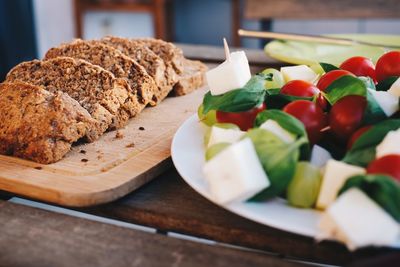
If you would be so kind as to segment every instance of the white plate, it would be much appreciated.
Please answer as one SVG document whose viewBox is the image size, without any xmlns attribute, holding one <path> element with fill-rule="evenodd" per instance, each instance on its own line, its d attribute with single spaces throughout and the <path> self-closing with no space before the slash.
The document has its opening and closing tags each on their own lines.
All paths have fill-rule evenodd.
<svg viewBox="0 0 400 267">
<path fill-rule="evenodd" d="M 227 205 L 220 205 L 214 202 L 212 199 L 203 175 L 202 168 L 205 162 L 204 155 L 205 152 L 203 143 L 204 127 L 198 120 L 197 116 L 193 115 L 179 128 L 175 135 L 172 143 L 171 152 L 173 162 L 177 170 L 184 180 L 195 190 L 200 194 L 212 202 L 230 211 L 253 221 L 282 230 L 315 238 L 317 231 L 317 225 L 321 212 L 316 210 L 295 208 L 287 205 L 285 200 L 277 198 L 265 202 L 257 203 L 234 203 Z M 400 248 L 400 240 L 393 246 Z"/>
</svg>

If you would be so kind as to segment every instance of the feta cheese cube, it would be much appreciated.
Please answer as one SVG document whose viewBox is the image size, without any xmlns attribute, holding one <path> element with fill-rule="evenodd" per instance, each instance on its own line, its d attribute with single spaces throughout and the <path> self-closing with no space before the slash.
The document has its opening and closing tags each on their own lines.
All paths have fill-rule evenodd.
<svg viewBox="0 0 400 267">
<path fill-rule="evenodd" d="M 327 164 L 327 163 L 332 157 L 330 153 L 325 149 L 317 145 L 314 145 L 311 152 L 311 158 L 310 163 L 315 166 L 320 168 Z"/>
<path fill-rule="evenodd" d="M 241 131 L 237 129 L 227 129 L 214 126 L 212 126 L 209 141 L 207 145 L 209 147 L 215 144 L 224 142 L 225 143 L 234 143 L 238 141 L 245 133 L 244 131 Z"/>
<path fill-rule="evenodd" d="M 288 82 L 292 80 L 302 80 L 310 82 L 314 82 L 317 79 L 318 75 L 309 67 L 305 65 L 298 65 L 296 66 L 292 66 L 282 67 L 280 70 L 285 80 L 285 82 Z"/>
<path fill-rule="evenodd" d="M 395 131 L 389 131 L 384 138 L 380 144 L 376 146 L 376 158 L 378 158 L 391 154 L 400 154 L 400 141 L 399 143 L 400 137 L 400 129 L 399 129 Z"/>
<path fill-rule="evenodd" d="M 365 173 L 365 169 L 357 166 L 350 165 L 346 163 L 332 159 L 326 163 L 323 179 L 316 205 L 318 209 L 323 209 L 327 208 L 330 204 L 334 202 L 336 198 L 339 191 L 346 181 L 346 180 L 352 176 Z"/>
<path fill-rule="evenodd" d="M 391 86 L 387 92 L 395 96 L 400 97 L 400 78 L 398 78 Z"/>
<path fill-rule="evenodd" d="M 205 164 L 203 170 L 206 180 L 209 186 L 210 191 L 213 198 L 217 203 L 224 204 L 235 201 L 236 202 L 243 201 L 251 197 L 266 188 L 270 185 L 268 178 L 261 165 L 252 142 L 249 138 L 245 138 L 245 139 L 230 146 L 221 152 Z"/>
<path fill-rule="evenodd" d="M 317 237 L 319 239 L 336 239 L 345 243 L 350 250 L 354 250 L 360 247 L 372 245 L 380 246 L 391 245 L 396 241 L 400 233 L 400 228 L 398 223 L 376 203 L 372 200 L 363 192 L 357 188 L 351 188 L 342 194 L 326 211 L 322 216 L 318 226 L 320 231 Z"/>
<path fill-rule="evenodd" d="M 223 94 L 232 90 L 237 89 L 242 87 L 250 80 L 251 76 L 249 64 L 246 55 L 244 51 L 238 51 L 230 54 L 230 60 L 225 61 L 217 67 L 206 72 L 206 78 L 210 91 L 212 95 L 218 95 Z"/>
<path fill-rule="evenodd" d="M 263 123 L 260 127 L 261 128 L 267 130 L 271 132 L 277 136 L 282 140 L 287 143 L 290 143 L 295 141 L 296 137 L 295 135 L 289 132 L 282 127 L 275 121 L 271 119 L 269 119 Z"/>
<path fill-rule="evenodd" d="M 389 117 L 399 110 L 399 97 L 385 91 L 379 91 L 368 89 L 371 94 L 374 98 L 387 117 Z"/>
</svg>

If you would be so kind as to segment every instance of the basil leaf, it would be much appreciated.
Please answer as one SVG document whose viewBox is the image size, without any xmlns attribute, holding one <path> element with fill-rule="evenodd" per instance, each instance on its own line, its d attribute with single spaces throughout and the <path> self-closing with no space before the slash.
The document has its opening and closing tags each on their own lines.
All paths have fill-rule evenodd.
<svg viewBox="0 0 400 267">
<path fill-rule="evenodd" d="M 332 82 L 325 90 L 326 100 L 332 105 L 340 99 L 346 96 L 351 95 L 355 95 L 366 96 L 366 87 L 365 83 L 361 80 L 355 77 L 349 75 L 345 75 Z"/>
<path fill-rule="evenodd" d="M 363 124 L 374 124 L 383 120 L 387 118 L 386 114 L 385 113 L 377 102 L 374 97 L 368 89 L 367 90 L 367 95 L 366 93 L 367 99 L 367 104 L 366 108 L 364 112 L 363 120 Z"/>
<path fill-rule="evenodd" d="M 299 147 L 307 141 L 303 138 L 301 138 L 295 142 L 290 144 L 287 144 L 274 134 L 264 129 L 250 129 L 242 138 L 250 138 L 254 144 L 259 159 L 270 181 L 270 186 L 250 199 L 252 201 L 262 201 L 279 195 L 285 191 L 294 174 L 297 161 L 299 157 Z"/>
<path fill-rule="evenodd" d="M 379 123 L 373 126 L 359 137 L 350 150 L 348 151 L 343 159 L 344 162 L 351 164 L 365 167 L 373 160 L 375 159 L 376 150 L 376 146 L 381 143 L 384 138 L 389 131 L 396 130 L 400 128 L 400 119 L 390 119 Z"/>
<path fill-rule="evenodd" d="M 205 114 L 211 110 L 218 110 L 228 112 L 237 112 L 246 111 L 251 109 L 262 104 L 264 100 L 266 92 L 264 88 L 265 79 L 268 78 L 268 75 L 263 74 L 259 74 L 252 77 L 244 87 L 230 91 L 224 94 L 214 96 L 209 92 L 204 96 L 203 101 L 203 114 Z"/>
<path fill-rule="evenodd" d="M 325 72 L 326 73 L 327 73 L 333 70 L 338 70 L 339 68 L 331 64 L 327 63 L 319 63 L 322 68 Z"/>
<path fill-rule="evenodd" d="M 265 102 L 268 109 L 281 109 L 286 105 L 291 102 L 298 100 L 306 100 L 313 101 L 313 97 L 301 97 L 282 94 L 281 94 L 274 92 L 276 94 L 267 94 L 266 97 Z"/>
<path fill-rule="evenodd" d="M 389 90 L 393 83 L 395 83 L 398 78 L 399 80 L 399 77 L 393 76 L 390 77 L 380 82 L 376 85 L 376 90 L 379 91 L 385 91 Z"/>
<path fill-rule="evenodd" d="M 280 110 L 272 109 L 271 110 L 267 110 L 260 112 L 257 116 L 255 120 L 255 125 L 256 127 L 260 127 L 263 123 L 269 119 L 271 119 L 275 121 L 283 128 L 289 132 L 298 136 L 299 137 L 303 137 L 303 136 L 307 137 L 307 134 L 303 123 L 293 116 L 287 113 Z"/>
<path fill-rule="evenodd" d="M 385 175 L 357 175 L 349 178 L 339 192 L 340 195 L 347 190 L 354 187 L 358 188 L 364 192 L 373 200 L 392 216 L 396 221 L 400 222 L 400 184 L 396 182 L 393 178 Z"/>
<path fill-rule="evenodd" d="M 365 84 L 366 88 L 368 88 L 372 90 L 376 90 L 376 87 L 374 81 L 369 77 L 361 76 L 357 78 L 360 79 Z"/>
<path fill-rule="evenodd" d="M 308 160 L 311 154 L 310 151 L 310 147 L 307 134 L 303 123 L 293 116 L 283 111 L 274 109 L 271 109 L 260 112 L 257 116 L 255 120 L 255 127 L 260 127 L 263 123 L 269 119 L 276 121 L 281 127 L 292 134 L 296 135 L 297 139 L 303 137 L 308 141 L 302 145 L 300 149 L 301 151 L 301 159 Z"/>
</svg>

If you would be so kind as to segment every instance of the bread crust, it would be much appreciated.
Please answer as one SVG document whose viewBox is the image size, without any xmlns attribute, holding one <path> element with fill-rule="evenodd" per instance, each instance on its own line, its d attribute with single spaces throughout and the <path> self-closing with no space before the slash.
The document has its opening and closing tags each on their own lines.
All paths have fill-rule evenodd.
<svg viewBox="0 0 400 267">
<path fill-rule="evenodd" d="M 92 129 L 96 127 L 97 122 L 91 118 L 90 114 L 73 99 L 63 92 L 50 93 L 41 87 L 19 82 L 14 83 L 4 83 L 0 84 L 0 154 L 11 155 L 41 163 L 46 164 L 58 161 L 70 150 L 72 144 L 81 138 L 86 137 L 92 141 L 99 136 L 93 136 Z"/>
</svg>

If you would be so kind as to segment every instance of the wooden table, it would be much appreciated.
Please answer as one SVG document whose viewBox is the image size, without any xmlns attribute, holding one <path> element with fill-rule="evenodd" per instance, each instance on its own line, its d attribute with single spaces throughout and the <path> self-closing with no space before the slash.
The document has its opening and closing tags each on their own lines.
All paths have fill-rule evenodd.
<svg viewBox="0 0 400 267">
<path fill-rule="evenodd" d="M 218 207 L 202 197 L 189 187 L 176 172 L 175 167 L 171 169 L 143 187 L 121 199 L 108 204 L 78 210 L 83 213 L 99 216 L 119 222 L 118 226 L 43 210 L 6 201 L 14 196 L 5 192 L 0 192 L 0 266 L 206 266 L 287 266 L 309 264 L 310 262 L 353 266 L 395 265 L 400 258 L 400 251 L 368 248 L 351 253 L 342 245 L 334 242 L 317 243 L 310 238 L 282 231 L 247 220 Z M 203 59 L 212 66 L 223 57 L 223 50 L 218 48 L 181 45 L 185 53 L 190 58 Z M 278 66 L 282 64 L 267 57 L 259 51 L 249 51 L 248 55 L 254 72 L 270 66 Z M 133 229 L 132 224 L 155 228 L 154 233 Z M 184 233 L 186 239 L 200 238 L 195 241 L 179 238 Z"/>
</svg>

